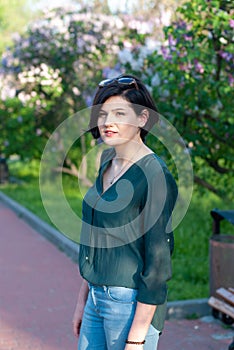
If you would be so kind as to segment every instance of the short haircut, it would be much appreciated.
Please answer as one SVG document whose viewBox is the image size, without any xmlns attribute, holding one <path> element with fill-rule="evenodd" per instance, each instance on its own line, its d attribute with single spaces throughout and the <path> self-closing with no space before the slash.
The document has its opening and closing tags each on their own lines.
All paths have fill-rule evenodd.
<svg viewBox="0 0 234 350">
<path fill-rule="evenodd" d="M 126 100 L 126 101 L 130 102 L 132 108 L 135 112 L 138 117 L 144 109 L 147 109 L 149 113 L 149 117 L 147 122 L 143 129 L 141 127 L 140 136 L 144 142 L 146 136 L 155 123 L 157 123 L 159 118 L 158 114 L 158 110 L 149 92 L 143 83 L 139 79 L 132 75 L 125 75 L 125 74 L 116 78 L 109 84 L 103 87 L 99 87 L 94 97 L 90 117 L 89 130 L 95 139 L 99 139 L 100 135 L 97 123 L 100 109 L 105 101 L 114 96 L 119 96 Z M 118 83 L 117 79 L 122 78 L 133 78 L 137 85 L 137 89 L 135 85 L 123 85 Z"/>
</svg>

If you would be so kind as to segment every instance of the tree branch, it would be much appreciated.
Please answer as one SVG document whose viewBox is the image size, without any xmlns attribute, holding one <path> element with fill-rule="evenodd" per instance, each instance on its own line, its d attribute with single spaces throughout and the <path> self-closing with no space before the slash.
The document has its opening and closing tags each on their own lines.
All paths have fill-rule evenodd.
<svg viewBox="0 0 234 350">
<path fill-rule="evenodd" d="M 204 158 L 209 165 L 217 172 L 221 174 L 225 174 L 229 173 L 230 170 L 226 168 L 220 166 L 217 161 L 209 159 L 210 158 Z"/>
<path fill-rule="evenodd" d="M 55 172 L 60 172 L 74 176 L 79 178 L 79 180 L 84 184 L 82 185 L 90 187 L 92 186 L 92 182 L 88 179 L 84 177 L 80 176 L 80 175 L 77 170 L 74 169 L 74 167 L 71 169 L 64 167 L 56 167 L 51 170 Z"/>
<path fill-rule="evenodd" d="M 61 172 L 71 175 L 78 177 L 78 173 L 76 170 L 74 173 L 74 169 L 70 169 L 66 167 L 56 167 L 51 169 L 53 170 L 51 171 L 58 172 L 56 173 Z"/>
<path fill-rule="evenodd" d="M 220 80 L 221 69 L 222 65 L 222 58 L 219 53 L 221 46 L 220 41 L 219 43 L 219 39 L 214 33 L 214 29 L 210 30 L 210 31 L 212 35 L 213 46 L 214 48 L 216 60 L 217 67 L 216 71 L 215 80 L 218 81 Z"/>
<path fill-rule="evenodd" d="M 225 144 L 227 144 L 227 140 L 228 141 L 225 137 L 225 139 L 221 137 L 220 136 L 216 131 L 211 125 L 207 124 L 207 128 L 208 128 L 210 132 L 216 139 Z M 206 114 L 205 114 L 204 118 L 210 120 L 214 122 L 216 120 L 210 116 Z M 204 123 L 204 121 L 197 113 L 196 117 L 203 125 Z"/>
<path fill-rule="evenodd" d="M 217 195 L 220 195 L 219 191 L 212 185 L 199 177 L 195 175 L 194 178 L 194 182 L 203 187 L 206 188 Z"/>
</svg>

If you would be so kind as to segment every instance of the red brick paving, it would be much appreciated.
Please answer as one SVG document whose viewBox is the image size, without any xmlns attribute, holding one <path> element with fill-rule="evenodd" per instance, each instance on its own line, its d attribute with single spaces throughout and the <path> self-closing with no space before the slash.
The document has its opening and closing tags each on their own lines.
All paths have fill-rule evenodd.
<svg viewBox="0 0 234 350">
<path fill-rule="evenodd" d="M 76 350 L 76 339 L 73 335 L 71 322 L 76 300 L 80 279 L 76 265 L 65 255 L 39 234 L 7 207 L 0 202 L 0 350 Z M 227 350 L 234 334 L 233 327 L 228 329 L 224 328 L 221 323 L 213 322 L 205 322 L 201 320 L 177 320 L 166 322 L 165 329 L 160 339 L 159 350 Z"/>
<path fill-rule="evenodd" d="M 76 349 L 76 340 L 72 332 L 72 315 L 75 305 L 79 284 L 77 267 L 70 259 L 40 235 L 8 208 L 1 206 L 0 211 L 0 330 L 0 350 L 24 350 L 28 349 L 39 350 L 68 350 Z"/>
<path fill-rule="evenodd" d="M 165 329 L 161 337 L 158 349 L 161 350 L 223 350 L 228 350 L 228 347 L 231 342 L 234 335 L 234 328 L 229 328 L 225 327 L 222 323 L 209 317 L 209 322 L 204 322 L 203 319 L 193 320 L 186 320 L 166 321 Z"/>
</svg>

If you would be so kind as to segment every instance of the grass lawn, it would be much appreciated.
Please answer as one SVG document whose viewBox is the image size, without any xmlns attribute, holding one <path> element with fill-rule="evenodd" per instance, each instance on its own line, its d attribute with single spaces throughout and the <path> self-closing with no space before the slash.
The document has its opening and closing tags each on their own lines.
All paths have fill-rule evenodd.
<svg viewBox="0 0 234 350">
<path fill-rule="evenodd" d="M 173 277 L 169 284 L 169 300 L 176 300 L 200 298 L 207 298 L 209 294 L 209 239 L 212 233 L 212 220 L 210 214 L 210 210 L 214 208 L 225 209 L 232 209 L 225 205 L 221 199 L 210 193 L 205 193 L 202 197 L 199 193 L 194 192 L 190 207 L 182 222 L 176 229 L 174 233 L 175 237 L 175 248 L 173 256 Z M 9 164 L 11 174 L 21 182 L 17 183 L 6 184 L 0 186 L 0 190 L 30 210 L 48 223 L 52 224 L 42 204 L 39 188 L 38 175 L 38 162 L 34 161 L 28 164 L 26 163 L 13 162 Z M 76 179 L 65 176 L 63 181 L 64 191 L 67 201 L 77 215 L 81 215 L 81 208 L 82 194 L 77 189 Z M 222 232 L 227 233 L 234 233 L 234 226 L 224 221 L 221 225 Z M 56 194 L 51 194 L 50 200 L 56 211 Z M 75 226 L 74 231 L 78 236 L 71 239 L 78 240 L 79 229 Z M 63 213 L 57 213 L 64 221 Z M 48 193 L 51 191 L 48 186 Z"/>
</svg>

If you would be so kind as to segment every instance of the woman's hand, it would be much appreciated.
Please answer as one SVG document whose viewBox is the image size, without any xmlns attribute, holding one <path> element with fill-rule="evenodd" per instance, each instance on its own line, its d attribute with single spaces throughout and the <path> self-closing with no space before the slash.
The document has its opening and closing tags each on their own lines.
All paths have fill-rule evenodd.
<svg viewBox="0 0 234 350">
<path fill-rule="evenodd" d="M 78 298 L 75 311 L 73 317 L 73 322 L 72 320 L 73 326 L 73 332 L 76 337 L 79 337 L 82 320 L 85 306 L 89 290 L 87 281 L 83 280 L 81 286 L 78 296 Z"/>
<path fill-rule="evenodd" d="M 77 303 L 77 305 L 74 314 L 72 324 L 73 322 L 73 332 L 76 337 L 79 337 L 80 331 L 82 320 L 83 315 L 84 311 L 85 304 L 83 305 L 81 305 Z"/>
<path fill-rule="evenodd" d="M 143 350 L 144 348 L 144 346 L 142 345 L 126 344 L 125 348 L 123 349 L 126 350 Z"/>
</svg>

